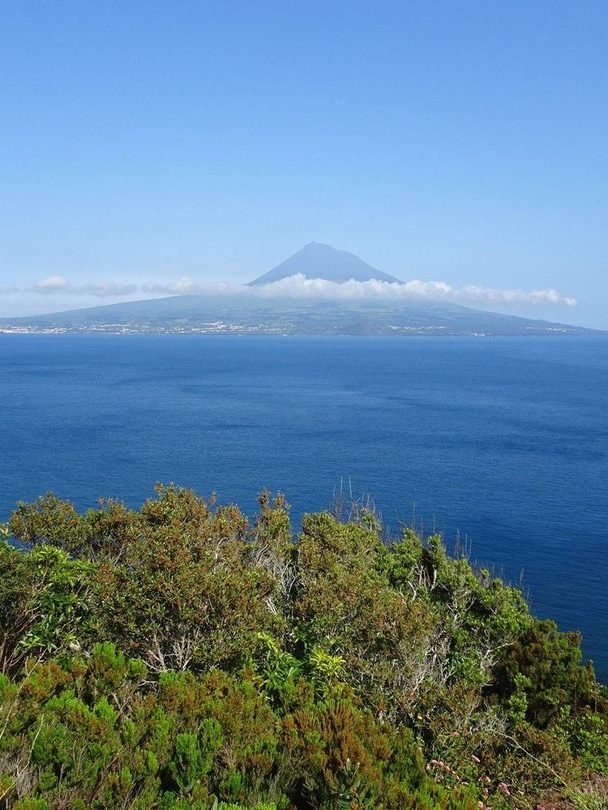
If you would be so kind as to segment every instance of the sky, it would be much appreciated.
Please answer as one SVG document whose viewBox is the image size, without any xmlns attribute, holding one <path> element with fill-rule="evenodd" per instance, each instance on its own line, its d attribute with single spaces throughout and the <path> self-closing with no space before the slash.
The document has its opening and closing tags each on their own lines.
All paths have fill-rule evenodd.
<svg viewBox="0 0 608 810">
<path fill-rule="evenodd" d="M 608 329 L 608 2 L 587 0 L 469 1 L 252 0 L 105 0 L 99 4 L 66 0 L 3 0 L 0 18 L 0 315 L 35 314 L 222 284 L 235 288 L 271 268 L 313 239 L 353 252 L 372 265 L 409 283 L 446 285 L 462 303 Z M 490 290 L 473 300 L 466 290 Z"/>
</svg>

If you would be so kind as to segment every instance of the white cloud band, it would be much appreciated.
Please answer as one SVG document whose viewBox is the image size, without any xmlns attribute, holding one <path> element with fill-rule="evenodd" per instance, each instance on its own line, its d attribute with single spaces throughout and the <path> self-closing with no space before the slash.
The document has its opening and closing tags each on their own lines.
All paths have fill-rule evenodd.
<svg viewBox="0 0 608 810">
<path fill-rule="evenodd" d="M 18 290 L 24 292 L 32 292 L 44 294 L 54 294 L 59 293 L 73 295 L 87 295 L 97 297 L 118 297 L 131 295 L 139 291 L 138 285 L 129 283 L 102 282 L 93 284 L 73 285 L 66 277 L 59 275 L 52 275 L 26 288 Z"/>
<path fill-rule="evenodd" d="M 53 275 L 27 287 L 10 287 L 0 288 L 0 293 L 4 294 L 25 292 L 46 295 L 60 294 L 104 298 L 131 298 L 136 295 L 153 296 L 171 296 L 185 294 L 201 294 L 211 296 L 242 296 L 264 298 L 283 298 L 341 300 L 409 300 L 446 301 L 463 304 L 490 305 L 542 304 L 572 306 L 578 303 L 574 297 L 561 295 L 556 289 L 536 289 L 529 291 L 518 289 L 493 288 L 476 285 L 452 286 L 444 282 L 413 280 L 402 283 L 371 280 L 362 282 L 352 280 L 342 283 L 338 283 L 321 279 L 310 279 L 301 274 L 292 276 L 270 284 L 251 287 L 226 283 L 204 284 L 185 277 L 173 282 L 137 284 L 106 281 L 75 286 L 65 276 Z"/>
<path fill-rule="evenodd" d="M 263 298 L 311 298 L 334 300 L 352 300 L 375 299 L 449 301 L 467 304 L 549 304 L 573 306 L 577 303 L 574 297 L 562 295 L 554 289 L 538 289 L 530 291 L 494 288 L 472 285 L 454 287 L 444 282 L 429 282 L 417 280 L 402 283 L 371 280 L 362 282 L 352 280 L 342 283 L 338 283 L 321 279 L 311 279 L 299 274 L 262 286 L 246 287 L 223 284 L 201 284 L 186 278 L 165 284 L 149 284 L 140 288 L 142 292 L 158 295 L 195 294 L 220 295 L 248 295 Z"/>
</svg>

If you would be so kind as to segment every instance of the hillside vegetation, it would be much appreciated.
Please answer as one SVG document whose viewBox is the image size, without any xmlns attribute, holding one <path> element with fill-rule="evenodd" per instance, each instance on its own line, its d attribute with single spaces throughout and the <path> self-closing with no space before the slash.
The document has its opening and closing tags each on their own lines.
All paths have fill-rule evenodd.
<svg viewBox="0 0 608 810">
<path fill-rule="evenodd" d="M 589 810 L 608 806 L 601 790 L 608 770 L 608 700 L 590 665 L 581 665 L 580 637 L 559 632 L 553 622 L 533 618 L 520 591 L 448 554 L 439 536 L 423 538 L 407 528 L 395 542 L 386 542 L 375 515 L 357 507 L 345 522 L 326 512 L 305 516 L 300 533 L 294 537 L 285 500 L 262 493 L 258 516 L 251 522 L 234 506 L 220 506 L 172 486 L 162 488 L 136 512 L 113 500 L 83 514 L 50 494 L 16 509 L 0 543 L 0 806 L 20 810 L 114 808 L 303 810 L 363 808 L 459 810 L 548 807 L 559 800 Z"/>
</svg>

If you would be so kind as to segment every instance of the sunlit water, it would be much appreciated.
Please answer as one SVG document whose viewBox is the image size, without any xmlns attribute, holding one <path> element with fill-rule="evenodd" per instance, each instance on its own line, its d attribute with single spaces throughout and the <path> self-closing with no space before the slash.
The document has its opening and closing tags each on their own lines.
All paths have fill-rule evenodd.
<svg viewBox="0 0 608 810">
<path fill-rule="evenodd" d="M 296 522 L 304 511 L 330 507 L 337 489 L 372 495 L 386 522 L 396 529 L 401 521 L 443 531 L 450 545 L 459 537 L 471 548 L 471 556 L 525 587 L 537 614 L 554 618 L 563 629 L 582 629 L 585 649 L 604 680 L 608 675 L 605 640 L 608 636 L 608 475 L 608 338 L 599 337 L 509 338 L 325 338 L 77 336 L 0 336 L 0 375 L 2 386 L 0 517 L 4 520 L 18 499 L 31 500 L 49 489 L 85 508 L 101 496 L 115 496 L 134 506 L 150 495 L 155 481 L 174 481 L 254 511 L 256 493 L 264 486 L 287 493 Z"/>
</svg>

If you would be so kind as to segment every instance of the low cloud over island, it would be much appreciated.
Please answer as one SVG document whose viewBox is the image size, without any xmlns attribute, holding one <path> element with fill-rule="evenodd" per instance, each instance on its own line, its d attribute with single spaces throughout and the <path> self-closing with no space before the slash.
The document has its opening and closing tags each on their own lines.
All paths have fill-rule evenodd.
<svg viewBox="0 0 608 810">
<path fill-rule="evenodd" d="M 126 283 L 110 281 L 74 285 L 66 276 L 52 275 L 28 286 L 3 287 L 0 292 L 5 295 L 24 293 L 52 296 L 61 295 L 91 297 L 106 299 L 171 296 L 189 294 L 212 296 L 246 296 L 262 298 L 298 298 L 332 300 L 363 300 L 367 299 L 444 301 L 475 305 L 527 305 L 532 304 L 574 306 L 578 303 L 575 297 L 563 294 L 552 288 L 525 290 L 514 288 L 495 288 L 472 284 L 456 287 L 441 281 L 412 280 L 405 282 L 388 282 L 375 279 L 364 281 L 351 280 L 339 283 L 319 278 L 307 278 L 301 273 L 261 286 L 238 285 L 229 283 L 202 283 L 187 277 L 168 282 Z"/>
</svg>

